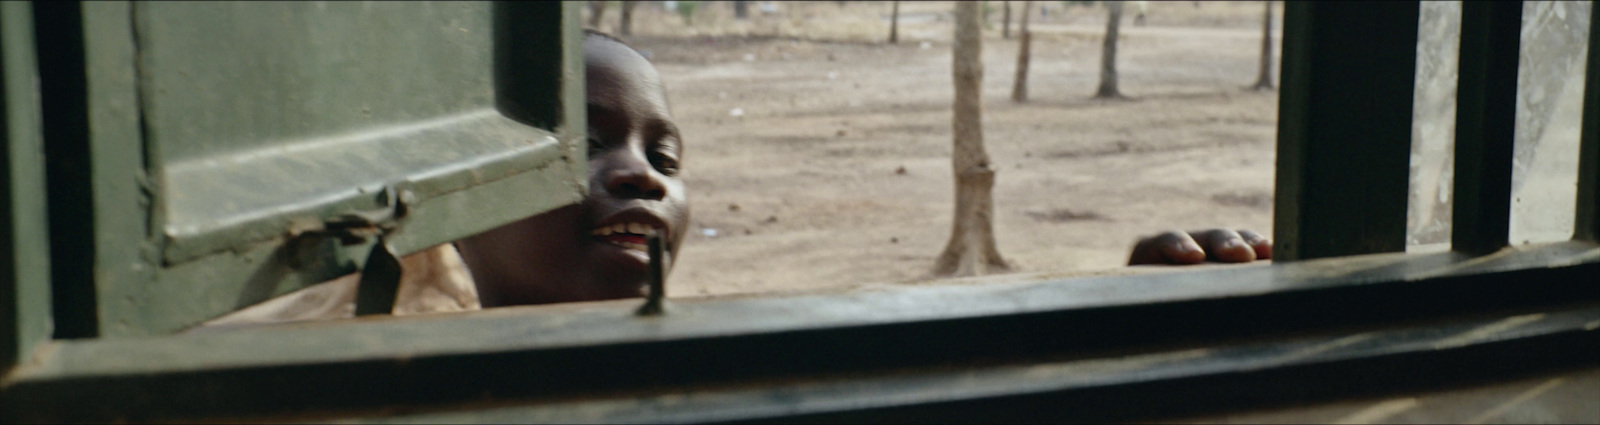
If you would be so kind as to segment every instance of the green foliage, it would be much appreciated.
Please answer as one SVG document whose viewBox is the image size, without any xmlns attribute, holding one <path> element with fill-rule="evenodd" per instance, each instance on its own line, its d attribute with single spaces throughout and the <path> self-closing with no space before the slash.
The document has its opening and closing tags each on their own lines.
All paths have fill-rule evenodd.
<svg viewBox="0 0 1600 425">
<path fill-rule="evenodd" d="M 693 16 L 697 8 L 699 1 L 678 1 L 676 10 L 683 18 L 686 24 L 691 25 L 693 24 Z"/>
<path fill-rule="evenodd" d="M 994 25 L 991 21 L 992 16 L 997 9 L 994 5 L 992 1 L 983 1 L 981 9 L 983 29 L 988 30 L 992 30 Z"/>
</svg>

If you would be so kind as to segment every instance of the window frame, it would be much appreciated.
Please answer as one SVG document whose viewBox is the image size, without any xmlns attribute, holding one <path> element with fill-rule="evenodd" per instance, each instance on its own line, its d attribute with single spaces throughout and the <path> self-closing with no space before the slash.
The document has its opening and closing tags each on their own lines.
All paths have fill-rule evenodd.
<svg viewBox="0 0 1600 425">
<path fill-rule="evenodd" d="M 1293 249 L 1272 264 L 1208 267 L 1195 271 L 984 285 L 935 285 L 850 293 L 673 301 L 666 316 L 634 317 L 635 300 L 512 308 L 424 317 L 376 317 L 199 334 L 47 341 L 30 351 L 0 381 L 0 417 L 10 421 L 370 420 L 404 422 L 526 421 L 626 421 L 1028 419 L 1118 420 L 1468 381 L 1595 364 L 1600 347 L 1600 293 L 1590 281 L 1600 273 L 1600 248 L 1595 235 L 1600 87 L 1586 85 L 1580 164 L 1577 230 L 1572 241 L 1514 247 L 1474 248 L 1429 254 L 1404 254 L 1383 243 L 1326 255 Z M 1339 31 L 1369 31 L 1415 42 L 1415 18 L 1400 28 L 1354 25 L 1375 3 L 1289 2 L 1286 7 L 1279 153 L 1373 130 L 1314 119 L 1335 100 L 1318 96 L 1348 85 L 1323 76 L 1353 49 L 1325 48 Z M 1348 207 L 1310 198 L 1318 191 L 1352 193 L 1376 185 L 1407 185 L 1404 171 L 1396 183 L 1284 178 L 1285 174 L 1338 176 L 1334 160 L 1359 161 L 1393 146 L 1358 146 L 1280 164 L 1278 208 Z M 1405 198 L 1400 196 L 1395 228 L 1301 219 L 1275 230 L 1276 240 L 1315 241 L 1324 236 L 1349 248 L 1365 236 L 1394 237 L 1403 244 Z M 1467 48 L 1495 57 L 1507 53 L 1494 19 L 1509 19 L 1510 8 L 1471 2 L 1463 4 L 1463 85 L 1490 83 L 1468 77 Z M 1453 189 L 1459 194 L 1509 182 L 1509 173 L 1487 171 Z M 1509 223 L 1490 219 L 1457 225 L 1476 235 L 1506 230 Z M 1591 30 L 1587 80 L 1597 81 L 1596 33 Z M 1492 131 L 1512 124 L 1508 117 L 1488 116 L 1479 124 Z M 1488 199 L 1463 207 L 1509 209 L 1509 203 Z M 1382 90 L 1412 96 L 1409 84 Z M 1231 400 L 1205 394 L 1227 387 Z M 1369 142 L 1394 144 L 1390 133 Z M 1163 403 L 1132 403 L 1159 395 Z M 13 293 L 31 282 L 1 288 Z M 1360 220 L 1323 215 L 1320 220 Z"/>
</svg>

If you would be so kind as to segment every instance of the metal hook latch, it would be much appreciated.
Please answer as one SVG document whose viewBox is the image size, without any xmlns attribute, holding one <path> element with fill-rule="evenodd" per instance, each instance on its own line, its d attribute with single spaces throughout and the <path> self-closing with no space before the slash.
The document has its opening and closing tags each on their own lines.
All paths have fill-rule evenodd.
<svg viewBox="0 0 1600 425">
<path fill-rule="evenodd" d="M 650 277 L 646 302 L 636 310 L 636 314 L 642 316 L 652 316 L 661 315 L 666 312 L 664 297 L 664 280 L 665 276 L 664 263 L 664 252 L 662 239 L 658 232 L 652 232 L 647 238 Z"/>
<path fill-rule="evenodd" d="M 393 250 L 381 233 L 371 249 L 362 268 L 357 290 L 355 316 L 361 316 L 391 313 L 396 302 L 402 271 L 400 262 Z"/>
<path fill-rule="evenodd" d="M 357 291 L 355 315 L 360 316 L 392 313 L 397 297 L 403 271 L 398 257 L 385 236 L 399 227 L 399 220 L 405 217 L 409 211 L 409 207 L 415 200 L 412 191 L 397 190 L 392 186 L 385 186 L 382 200 L 387 208 L 364 213 L 346 214 L 340 218 L 354 218 L 356 226 L 348 229 L 376 230 L 376 239 L 363 265 Z"/>
<path fill-rule="evenodd" d="M 405 217 L 415 200 L 412 192 L 385 185 L 377 200 L 382 206 L 371 210 L 349 212 L 318 222 L 297 225 L 291 228 L 291 236 L 316 235 L 338 238 L 343 245 L 350 245 L 362 243 L 375 237 L 376 239 L 363 264 L 357 292 L 355 312 L 356 316 L 391 313 L 396 300 L 402 271 L 398 257 L 385 238 L 386 234 L 399 228 L 401 219 Z"/>
</svg>

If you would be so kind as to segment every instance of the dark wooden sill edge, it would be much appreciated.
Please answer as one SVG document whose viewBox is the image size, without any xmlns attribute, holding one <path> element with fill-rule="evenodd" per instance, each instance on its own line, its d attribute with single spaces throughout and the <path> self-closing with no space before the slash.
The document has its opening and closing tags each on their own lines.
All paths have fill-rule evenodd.
<svg viewBox="0 0 1600 425">
<path fill-rule="evenodd" d="M 1083 358 L 1190 344 L 1213 345 L 1237 340 L 1595 300 L 1598 295 L 1587 282 L 1600 271 L 1600 249 L 1589 243 L 1572 242 L 1521 248 L 1475 259 L 1452 253 L 1417 255 L 1390 254 L 1178 273 L 989 285 L 927 286 L 867 293 L 681 302 L 669 316 L 639 319 L 629 314 L 636 301 L 498 310 L 438 317 L 365 319 L 218 334 L 55 342 L 0 383 L 0 416 L 10 419 L 151 420 L 366 410 L 388 406 L 441 406 L 477 400 L 546 398 L 746 381 L 1060 356 Z"/>
</svg>

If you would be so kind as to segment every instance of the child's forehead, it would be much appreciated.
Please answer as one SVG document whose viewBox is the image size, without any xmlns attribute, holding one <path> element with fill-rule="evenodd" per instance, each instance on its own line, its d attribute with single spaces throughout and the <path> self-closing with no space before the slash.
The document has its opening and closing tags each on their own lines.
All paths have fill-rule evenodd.
<svg viewBox="0 0 1600 425">
<path fill-rule="evenodd" d="M 664 103 L 664 91 L 656 70 L 646 59 L 631 48 L 613 40 L 590 35 L 584 42 L 586 71 L 589 103 L 606 104 L 610 101 L 649 100 Z"/>
</svg>

